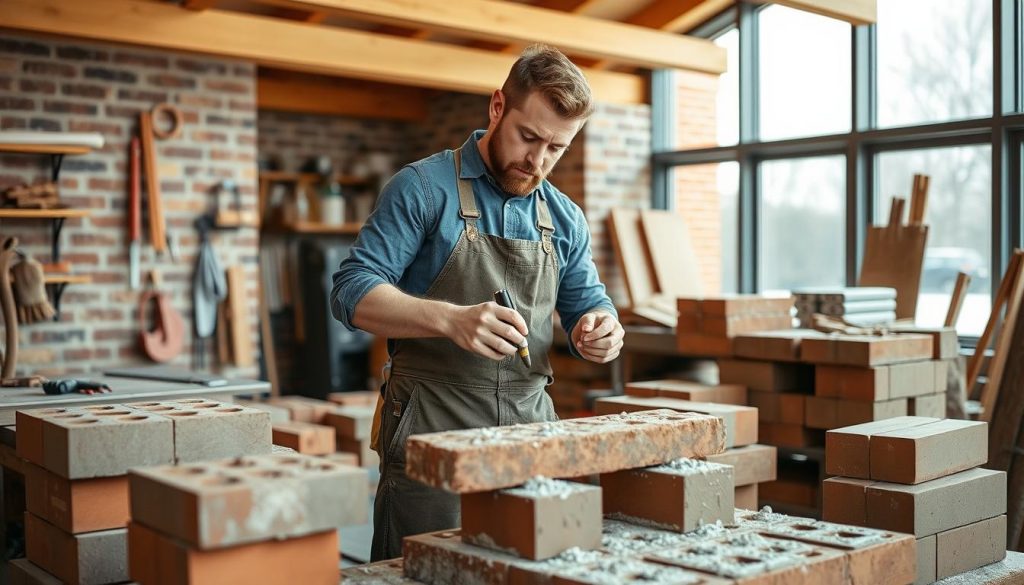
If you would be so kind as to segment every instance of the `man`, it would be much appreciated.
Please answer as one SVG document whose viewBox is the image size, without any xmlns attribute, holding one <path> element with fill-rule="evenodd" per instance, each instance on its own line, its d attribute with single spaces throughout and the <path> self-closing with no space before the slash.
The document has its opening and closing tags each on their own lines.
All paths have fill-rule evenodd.
<svg viewBox="0 0 1024 585">
<path fill-rule="evenodd" d="M 402 537 L 459 526 L 459 498 L 410 479 L 404 474 L 406 439 L 413 434 L 558 419 L 544 387 L 554 379 L 547 354 L 552 342 L 552 315 L 556 309 L 579 357 L 602 364 L 616 358 L 622 346 L 623 331 L 592 260 L 588 227 L 580 209 L 545 179 L 593 110 L 590 88 L 579 70 L 557 49 L 534 45 L 517 60 L 503 86 L 490 97 L 488 130 L 474 132 L 458 151 L 447 150 L 406 166 L 387 184 L 351 252 L 334 276 L 333 314 L 347 326 L 389 338 L 390 373 L 377 409 L 381 414 L 376 447 L 381 456 L 381 475 L 375 506 L 372 560 L 400 557 Z M 494 290 L 507 289 L 518 311 L 493 303 Z M 534 358 L 528 367 L 515 351 L 525 339 Z"/>
</svg>

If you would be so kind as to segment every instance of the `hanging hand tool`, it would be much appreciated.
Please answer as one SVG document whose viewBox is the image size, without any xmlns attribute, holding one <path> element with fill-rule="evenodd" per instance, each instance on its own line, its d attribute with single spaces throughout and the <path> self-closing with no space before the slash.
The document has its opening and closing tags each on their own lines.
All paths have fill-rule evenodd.
<svg viewBox="0 0 1024 585">
<path fill-rule="evenodd" d="M 16 299 L 18 321 L 25 324 L 52 320 L 55 314 L 55 310 L 49 300 L 46 289 L 44 271 L 43 267 L 40 263 L 21 251 L 17 251 L 22 261 L 11 268 L 11 276 L 13 280 L 13 288 Z"/>
<path fill-rule="evenodd" d="M 141 223 L 141 184 L 140 169 L 141 145 L 138 137 L 132 137 L 130 151 L 130 164 L 128 209 L 129 261 L 129 277 L 131 290 L 137 290 L 141 284 L 140 269 Z"/>
<path fill-rule="evenodd" d="M 185 331 L 183 320 L 181 316 L 173 307 L 167 295 L 156 290 L 159 285 L 159 278 L 155 271 L 153 275 L 154 287 L 142 293 L 139 303 L 140 341 L 144 353 L 153 360 L 159 362 L 168 362 L 179 354 L 183 346 Z M 153 300 L 156 305 L 154 316 L 154 326 L 152 330 L 148 329 L 145 324 L 146 305 Z"/>
<path fill-rule="evenodd" d="M 142 148 L 143 162 L 145 170 L 148 205 L 150 239 L 154 250 L 161 255 L 166 249 L 165 220 L 164 222 L 159 176 L 158 174 L 151 112 L 141 112 L 139 120 L 139 131 Z"/>
</svg>

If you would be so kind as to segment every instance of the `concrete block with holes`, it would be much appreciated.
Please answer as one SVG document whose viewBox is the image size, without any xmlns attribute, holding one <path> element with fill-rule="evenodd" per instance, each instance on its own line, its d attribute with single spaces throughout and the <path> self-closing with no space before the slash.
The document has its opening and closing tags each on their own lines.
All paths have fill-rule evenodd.
<svg viewBox="0 0 1024 585">
<path fill-rule="evenodd" d="M 290 538 L 348 525 L 365 523 L 367 519 L 368 479 L 366 470 L 336 464 L 319 458 L 297 454 L 273 454 L 249 456 L 187 465 L 132 470 L 129 477 L 132 520 L 199 549 L 213 549 L 270 539 Z"/>
<path fill-rule="evenodd" d="M 163 416 L 174 424 L 174 449 L 175 461 L 179 463 L 201 461 L 252 454 L 270 453 L 272 443 L 270 414 L 261 410 L 200 398 L 171 401 L 131 403 L 124 406 L 138 412 Z"/>
<path fill-rule="evenodd" d="M 174 462 L 174 433 L 172 421 L 164 417 L 131 409 L 121 405 L 93 406 L 43 409 L 20 411 L 17 415 L 19 424 L 25 423 L 26 433 L 24 443 L 19 430 L 18 442 L 23 444 L 17 451 L 28 460 L 65 479 L 78 479 L 124 475 L 130 467 L 167 464 Z"/>
</svg>

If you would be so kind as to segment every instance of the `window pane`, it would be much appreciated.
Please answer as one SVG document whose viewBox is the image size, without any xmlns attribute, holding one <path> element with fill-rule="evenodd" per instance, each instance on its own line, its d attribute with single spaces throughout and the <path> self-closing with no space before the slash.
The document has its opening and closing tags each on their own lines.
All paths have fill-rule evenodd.
<svg viewBox="0 0 1024 585">
<path fill-rule="evenodd" d="M 765 141 L 802 136 L 849 132 L 851 116 L 851 27 L 848 23 L 772 4 L 759 12 L 760 120 L 760 138 Z"/>
<path fill-rule="evenodd" d="M 762 291 L 777 291 L 809 286 L 842 286 L 845 282 L 845 156 L 830 156 L 787 160 L 767 161 L 760 164 L 761 202 L 761 230 L 759 250 L 760 287 Z"/>
<path fill-rule="evenodd" d="M 686 221 L 698 261 L 704 293 L 738 292 L 738 192 L 739 164 L 734 162 L 725 163 L 681 166 L 672 169 L 671 184 L 674 189 L 675 208 Z"/>
<path fill-rule="evenodd" d="M 986 145 L 969 146 L 880 153 L 877 157 L 879 190 L 875 197 L 875 223 L 886 223 L 892 196 L 897 195 L 909 199 L 914 172 L 931 176 L 924 222 L 930 225 L 916 318 L 917 323 L 924 325 L 941 325 L 945 318 L 952 290 L 958 272 L 965 271 L 973 278 L 957 324 L 960 335 L 980 335 L 988 318 L 991 307 L 991 174 L 990 147 Z"/>
<path fill-rule="evenodd" d="M 993 71 L 992 50 L 992 2 L 988 0 L 879 0 L 877 32 L 878 52 L 878 123 L 882 127 L 945 121 L 991 115 Z"/>
<path fill-rule="evenodd" d="M 727 50 L 727 71 L 721 76 L 704 73 L 678 70 L 673 71 L 676 105 L 676 126 L 673 144 L 676 149 L 705 147 L 736 144 L 738 140 L 739 101 L 738 86 L 738 72 L 739 30 L 733 29 L 714 40 L 715 44 Z"/>
</svg>

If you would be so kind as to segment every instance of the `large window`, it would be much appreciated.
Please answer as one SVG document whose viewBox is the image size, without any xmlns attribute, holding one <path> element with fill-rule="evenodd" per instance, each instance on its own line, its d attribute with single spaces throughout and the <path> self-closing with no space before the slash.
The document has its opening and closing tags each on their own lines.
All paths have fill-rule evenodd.
<svg viewBox="0 0 1024 585">
<path fill-rule="evenodd" d="M 882 127 L 946 121 L 991 115 L 993 102 L 992 17 L 992 0 L 878 0 L 878 122 Z"/>
<path fill-rule="evenodd" d="M 762 291 L 788 290 L 803 286 L 841 286 L 845 279 L 844 259 L 845 205 L 845 158 L 840 156 L 777 160 L 763 162 L 760 167 L 762 189 L 761 206 L 762 225 L 759 260 Z"/>
<path fill-rule="evenodd" d="M 802 136 L 848 132 L 850 128 L 851 88 L 850 25 L 842 22 L 793 9 L 772 5 L 760 10 L 759 21 L 760 138 L 765 141 Z"/>
<path fill-rule="evenodd" d="M 914 173 L 926 173 L 931 179 L 925 222 L 930 226 L 916 321 L 930 326 L 944 320 L 956 272 L 968 272 L 973 279 L 957 326 L 962 336 L 978 336 L 989 316 L 992 296 L 1014 247 L 1024 246 L 1024 79 L 1024 0 L 877 0 L 878 24 L 854 27 L 842 21 L 768 3 L 741 2 L 690 32 L 727 47 L 730 70 L 705 92 L 676 92 L 671 109 L 656 103 L 655 112 L 674 110 L 678 128 L 702 128 L 701 132 L 678 133 L 667 151 L 653 154 L 655 203 L 676 207 L 707 242 L 708 257 L 699 260 L 707 275 L 720 268 L 722 289 L 755 292 L 810 286 L 856 285 L 868 224 L 885 221 L 893 195 L 909 197 Z M 716 223 L 722 226 L 717 234 L 707 231 Z"/>
</svg>

